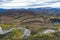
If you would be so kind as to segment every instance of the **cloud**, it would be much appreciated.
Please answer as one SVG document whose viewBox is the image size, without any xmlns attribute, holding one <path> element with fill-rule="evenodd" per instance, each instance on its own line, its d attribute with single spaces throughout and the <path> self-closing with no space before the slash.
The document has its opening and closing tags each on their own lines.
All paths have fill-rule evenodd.
<svg viewBox="0 0 60 40">
<path fill-rule="evenodd" d="M 9 9 L 16 8 L 20 9 L 18 8 L 32 8 L 45 7 L 49 7 L 56 8 L 60 8 L 60 1 L 58 0 L 0 0 L 0 8 Z M 56 7 L 56 5 L 57 5 L 57 6 Z"/>
</svg>

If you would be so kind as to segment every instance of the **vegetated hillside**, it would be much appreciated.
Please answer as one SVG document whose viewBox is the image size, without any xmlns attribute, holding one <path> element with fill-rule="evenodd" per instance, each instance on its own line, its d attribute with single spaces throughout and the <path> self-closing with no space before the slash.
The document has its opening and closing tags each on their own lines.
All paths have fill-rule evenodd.
<svg viewBox="0 0 60 40">
<path fill-rule="evenodd" d="M 38 30 L 39 27 L 43 27 L 44 28 L 44 27 L 52 27 L 53 25 L 51 25 L 51 22 L 49 21 L 48 23 L 48 20 L 47 20 L 50 16 L 54 16 L 57 17 L 57 15 L 56 15 L 58 12 L 56 12 L 56 14 L 55 13 L 51 12 L 51 9 L 48 10 L 46 9 L 42 9 L 41 7 L 40 9 L 10 9 L 10 10 L 6 10 L 3 12 L 0 13 L 0 16 L 1 16 L 1 21 L 0 22 L 1 24 L 13 24 L 13 25 L 17 25 L 18 26 L 18 25 L 21 26 L 22 25 L 22 26 L 29 26 L 31 30 L 34 28 L 35 30 Z M 39 12 L 38 11 L 34 11 L 34 10 L 39 10 Z M 29 11 L 28 11 L 29 10 Z M 41 11 L 42 10 L 42 11 Z M 49 10 L 50 10 L 50 11 Z M 53 15 L 52 14 L 53 14 Z M 50 23 L 49 22 L 50 22 Z M 48 24 L 49 23 L 49 24 Z M 35 28 L 34 27 L 35 27 Z"/>
<path fill-rule="evenodd" d="M 47 15 L 47 16 L 56 16 L 57 17 L 60 16 L 60 9 L 57 8 L 30 8 L 30 9 L 10 9 L 10 10 L 9 9 L 0 9 L 0 10 L 5 10 L 0 12 L 1 17 L 2 15 L 6 15 L 4 17 L 8 17 L 8 18 L 11 18 L 9 19 L 10 22 L 10 19 L 14 19 L 14 20 L 20 17 L 20 16 L 22 16 L 23 14 L 25 15 L 25 14 L 28 15 L 28 14 L 41 14 L 41 15 L 44 15 L 44 16 Z M 14 18 L 16 18 L 14 19 Z M 8 16 L 9 16 L 9 17 Z"/>
<path fill-rule="evenodd" d="M 60 35 L 60 26 L 58 26 L 58 29 L 56 29 L 57 27 L 55 28 L 55 26 L 51 23 L 51 20 L 50 20 L 51 18 L 57 18 L 57 19 L 60 19 L 60 11 L 58 9 L 47 9 L 47 8 L 41 8 L 39 9 L 39 8 L 38 9 L 10 9 L 10 10 L 5 10 L 3 12 L 0 12 L 0 25 L 4 29 L 6 28 L 6 29 L 10 29 L 11 27 L 24 27 L 24 28 L 27 28 L 30 29 L 31 33 L 30 37 L 27 39 L 26 40 L 40 40 L 41 39 L 41 40 L 60 40 L 60 36 L 59 35 Z M 12 36 L 13 39 L 16 37 L 17 38 L 17 35 L 20 37 L 20 34 L 19 33 L 22 33 L 17 30 L 17 31 L 16 30 L 12 34 L 9 33 L 7 34 L 6 34 L 8 39 L 10 38 L 11 39 L 10 37 Z M 52 29 L 55 30 L 56 29 L 57 31 L 59 31 L 59 33 L 57 32 L 57 34 L 53 33 L 51 34 L 51 33 L 47 33 L 47 34 L 38 34 L 43 31 L 47 29 Z M 13 38 L 13 35 L 12 35 L 14 33 L 15 36 L 14 36 L 14 38 Z M 4 40 L 5 40 L 4 37 L 6 38 L 6 36 L 3 37 Z M 8 37 L 8 35 L 11 35 L 11 36 Z M 17 33 L 16 35 L 15 33 Z M 23 40 L 25 40 L 24 38 Z M 2 35 L 3 36 L 3 35 Z M 31 35 L 32 35 L 32 36 Z M 59 37 L 58 36 L 59 36 Z M 19 39 L 20 39 L 20 38 Z M 53 39 L 52 39 L 53 38 Z"/>
<path fill-rule="evenodd" d="M 56 18 L 60 19 L 60 9 L 56 8 L 39 8 L 33 9 L 35 8 L 31 8 L 29 9 L 9 9 L 11 10 L 7 9 L 6 9 L 2 12 L 0 12 L 0 18 L 1 16 L 0 20 L 1 19 L 0 23 L 3 24 L 7 24 L 20 25 L 18 26 L 23 25 L 24 26 L 25 25 L 26 26 L 35 27 L 35 26 L 39 28 L 40 26 L 43 27 L 41 26 L 49 27 L 53 27 L 53 26 L 50 20 L 50 17 L 53 16 Z M 48 20 L 49 20 L 49 21 L 48 22 Z M 30 26 L 30 24 L 31 24 L 31 25 Z"/>
</svg>

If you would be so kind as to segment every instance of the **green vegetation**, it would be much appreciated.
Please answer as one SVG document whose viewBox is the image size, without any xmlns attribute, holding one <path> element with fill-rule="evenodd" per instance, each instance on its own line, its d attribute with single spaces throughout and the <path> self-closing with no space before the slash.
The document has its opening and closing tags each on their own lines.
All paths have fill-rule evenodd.
<svg viewBox="0 0 60 40">
<path fill-rule="evenodd" d="M 0 26 L 1 26 L 3 30 L 7 30 L 13 27 L 13 25 L 11 24 L 0 24 Z"/>
<path fill-rule="evenodd" d="M 21 39 L 23 34 L 22 30 L 18 29 L 15 29 L 13 30 L 9 33 L 5 35 L 4 36 L 2 39 L 6 40 L 10 39 L 8 40 L 20 40 Z"/>
<path fill-rule="evenodd" d="M 60 29 L 59 31 L 60 27 L 59 29 L 60 26 L 57 27 L 56 25 L 55 28 L 56 28 L 58 32 L 52 33 L 42 34 L 38 32 L 41 32 L 47 29 L 48 28 L 40 28 L 39 31 L 35 32 L 34 33 L 31 29 L 31 35 L 30 36 L 26 38 L 22 38 L 23 33 L 22 30 L 18 29 L 15 29 L 11 31 L 11 32 L 4 35 L 0 35 L 0 39 L 3 40 L 60 40 Z M 0 26 L 5 30 L 9 29 L 14 25 L 10 24 L 1 24 Z M 27 26 L 26 26 L 26 28 L 31 28 Z"/>
<path fill-rule="evenodd" d="M 31 37 L 25 38 L 22 39 L 23 32 L 21 30 L 15 29 L 14 30 L 4 36 L 2 39 L 7 40 L 60 40 L 60 32 L 59 31 L 54 33 L 49 33 L 45 34 L 37 33 L 33 35 L 29 36 Z"/>
<path fill-rule="evenodd" d="M 56 32 L 58 33 L 54 33 L 46 34 L 36 34 L 32 36 L 31 36 L 28 38 L 24 40 L 60 40 L 60 33 Z"/>
<path fill-rule="evenodd" d="M 46 13 L 45 14 L 37 14 L 35 13 L 35 14 L 28 14 L 29 12 L 27 12 L 27 15 L 26 12 L 22 12 L 22 13 L 15 13 L 15 12 L 11 12 L 15 14 L 9 14 L 8 13 L 4 15 L 1 15 L 2 16 L 1 23 L 3 23 L 4 20 L 4 23 L 5 23 L 5 20 L 6 20 L 6 23 L 11 23 L 11 24 L 0 24 L 1 27 L 2 27 L 3 30 L 8 30 L 14 27 L 15 27 L 15 26 L 18 27 L 19 24 L 19 28 L 21 26 L 21 27 L 25 27 L 26 26 L 26 28 L 31 30 L 31 35 L 28 38 L 22 38 L 23 33 L 22 30 L 19 29 L 15 29 L 8 33 L 3 35 L 0 35 L 0 40 L 60 40 L 60 23 L 59 26 L 58 25 L 54 25 L 54 28 L 53 29 L 56 28 L 58 32 L 55 32 L 55 33 L 47 33 L 47 34 L 41 34 L 41 32 L 49 28 L 48 27 L 52 27 L 53 26 L 53 24 L 51 25 L 50 21 L 49 22 L 50 18 L 54 19 L 56 17 L 52 16 L 49 18 L 50 15 L 48 16 L 48 14 L 47 15 L 45 15 Z M 8 15 L 7 17 L 6 15 Z M 7 19 L 9 19 L 8 21 Z M 11 20 L 11 19 L 13 19 Z M 45 27 L 46 26 L 46 28 Z M 5 19 L 6 18 L 6 19 Z M 5 19 L 5 20 L 4 19 Z M 16 20 L 17 19 L 17 20 Z M 13 24 L 13 25 L 12 24 Z M 22 25 L 22 26 L 21 25 Z M 27 26 L 26 25 L 27 25 Z"/>
</svg>

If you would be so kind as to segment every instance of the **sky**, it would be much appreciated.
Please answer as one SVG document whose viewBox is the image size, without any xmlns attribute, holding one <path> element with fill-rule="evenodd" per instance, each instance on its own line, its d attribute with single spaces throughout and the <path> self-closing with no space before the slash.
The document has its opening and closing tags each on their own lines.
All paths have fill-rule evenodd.
<svg viewBox="0 0 60 40">
<path fill-rule="evenodd" d="M 0 0 L 0 8 L 7 9 L 14 9 L 25 8 L 25 9 L 32 8 L 37 8 L 46 7 L 59 8 L 60 8 L 60 0 Z"/>
</svg>

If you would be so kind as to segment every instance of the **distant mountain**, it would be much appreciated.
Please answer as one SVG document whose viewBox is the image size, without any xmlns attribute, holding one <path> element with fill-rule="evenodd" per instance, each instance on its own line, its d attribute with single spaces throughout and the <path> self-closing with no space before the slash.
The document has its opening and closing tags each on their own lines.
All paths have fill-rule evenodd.
<svg viewBox="0 0 60 40">
<path fill-rule="evenodd" d="M 5 12 L 9 13 L 7 12 L 18 11 L 23 11 L 34 12 L 45 12 L 45 13 L 49 12 L 53 14 L 60 14 L 60 8 L 48 8 L 44 7 L 46 8 L 35 8 L 23 9 L 0 9 L 0 13 Z"/>
<path fill-rule="evenodd" d="M 0 12 L 2 12 L 6 9 L 1 9 L 0 7 Z"/>
</svg>

